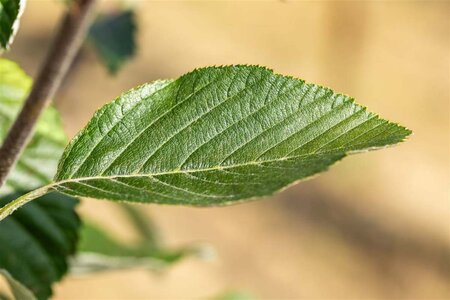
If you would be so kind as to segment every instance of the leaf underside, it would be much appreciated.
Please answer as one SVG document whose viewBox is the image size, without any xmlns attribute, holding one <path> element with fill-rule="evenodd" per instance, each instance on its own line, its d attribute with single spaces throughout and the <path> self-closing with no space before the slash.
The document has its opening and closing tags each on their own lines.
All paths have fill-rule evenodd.
<svg viewBox="0 0 450 300">
<path fill-rule="evenodd" d="M 294 182 L 311 176 L 325 170 L 334 163 L 350 153 L 385 147 L 400 142 L 411 133 L 408 129 L 382 119 L 358 105 L 350 97 L 335 93 L 330 89 L 307 83 L 302 80 L 276 74 L 264 67 L 239 65 L 198 69 L 175 80 L 159 81 L 141 86 L 124 94 L 98 111 L 89 123 L 66 148 L 59 165 L 53 189 L 72 195 L 104 199 L 173 204 L 202 205 L 219 205 L 268 195 Z"/>
<path fill-rule="evenodd" d="M 0 54 L 2 49 L 7 49 L 12 42 L 12 40 L 18 28 L 19 19 L 25 5 L 25 0 L 0 0 Z"/>
</svg>

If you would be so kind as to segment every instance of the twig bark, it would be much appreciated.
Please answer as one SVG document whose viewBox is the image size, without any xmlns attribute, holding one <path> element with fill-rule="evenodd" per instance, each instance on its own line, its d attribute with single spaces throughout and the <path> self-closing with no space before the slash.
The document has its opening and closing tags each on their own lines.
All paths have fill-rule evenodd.
<svg viewBox="0 0 450 300">
<path fill-rule="evenodd" d="M 30 93 L 19 114 L 9 131 L 0 149 L 0 187 L 3 185 L 9 172 L 15 164 L 24 148 L 32 135 L 36 122 L 43 111 L 51 101 L 60 85 L 82 43 L 91 22 L 92 17 L 96 0 L 72 0 L 64 17 L 57 33 Z"/>
</svg>

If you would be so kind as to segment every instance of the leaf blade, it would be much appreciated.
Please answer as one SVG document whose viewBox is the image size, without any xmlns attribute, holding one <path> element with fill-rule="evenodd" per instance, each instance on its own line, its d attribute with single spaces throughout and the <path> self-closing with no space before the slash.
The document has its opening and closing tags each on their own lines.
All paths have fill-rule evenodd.
<svg viewBox="0 0 450 300">
<path fill-rule="evenodd" d="M 355 103 L 353 99 L 316 85 L 308 84 L 301 80 L 276 74 L 265 68 L 253 66 L 228 66 L 199 69 L 173 81 L 167 81 L 162 84 L 148 84 L 123 95 L 100 110 L 86 127 L 68 146 L 58 168 L 54 188 L 72 195 L 107 199 L 174 204 L 207 205 L 226 204 L 247 199 L 269 195 L 285 186 L 323 171 L 349 153 L 381 148 L 401 141 L 411 133 L 408 129 L 382 119 Z"/>
</svg>

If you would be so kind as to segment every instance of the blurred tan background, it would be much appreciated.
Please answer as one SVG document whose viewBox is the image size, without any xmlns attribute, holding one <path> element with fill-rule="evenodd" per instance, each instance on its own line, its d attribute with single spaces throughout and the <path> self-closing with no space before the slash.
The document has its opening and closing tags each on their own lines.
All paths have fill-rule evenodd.
<svg viewBox="0 0 450 300">
<path fill-rule="evenodd" d="M 96 109 L 131 87 L 160 78 L 174 78 L 196 67 L 240 63 L 265 65 L 280 73 L 296 76 L 353 96 L 362 104 L 385 117 L 413 129 L 414 134 L 407 142 L 393 148 L 350 157 L 317 178 L 297 185 L 269 199 L 225 208 L 192 208 L 148 205 L 143 207 L 160 227 L 167 243 L 173 246 L 206 241 L 216 250 L 216 258 L 208 261 L 192 258 L 183 261 L 162 274 L 152 274 L 143 270 L 118 271 L 83 277 L 68 277 L 56 287 L 55 299 L 204 299 L 230 289 L 245 291 L 260 299 L 449 299 L 450 265 L 449 143 L 450 25 L 449 1 L 256 1 L 234 2 L 204 1 L 136 1 L 130 3 L 138 9 L 138 55 L 114 77 L 110 77 L 89 47 L 85 48 L 55 102 L 63 116 L 66 131 L 70 137 L 84 126 Z M 34 77 L 63 9 L 62 4 L 52 0 L 30 0 L 16 41 L 7 57 L 17 61 Z M 80 213 L 110 227 L 120 239 L 133 240 L 129 226 L 115 205 L 104 201 L 85 200 L 80 208 Z M 116 2 L 106 1 L 100 6 L 109 10 Z"/>
</svg>

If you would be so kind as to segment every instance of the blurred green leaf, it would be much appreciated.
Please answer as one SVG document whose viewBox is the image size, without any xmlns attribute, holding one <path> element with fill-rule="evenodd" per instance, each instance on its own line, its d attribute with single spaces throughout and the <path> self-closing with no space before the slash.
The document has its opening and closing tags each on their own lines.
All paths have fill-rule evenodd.
<svg viewBox="0 0 450 300">
<path fill-rule="evenodd" d="M 138 234 L 140 235 L 141 241 L 143 243 L 150 249 L 155 249 L 159 247 L 161 243 L 158 230 L 156 226 L 149 217 L 139 210 L 133 205 L 122 203 L 120 205 L 124 213 L 125 213 Z"/>
<path fill-rule="evenodd" d="M 59 114 L 53 106 L 47 108 L 39 120 L 34 134 L 30 142 L 21 155 L 17 164 L 8 177 L 5 185 L 0 188 L 0 196 L 12 193 L 18 191 L 30 190 L 49 183 L 55 174 L 58 162 L 62 154 L 67 141 Z M 15 63 L 9 60 L 4 59 L 0 59 L 0 141 L 2 141 L 13 122 L 29 92 L 32 82 L 31 78 Z"/>
<path fill-rule="evenodd" d="M 0 276 L 1 276 L 6 280 L 9 285 L 14 300 L 35 300 L 36 298 L 28 288 L 18 281 L 11 276 L 8 271 L 1 269 L 0 270 Z M 3 296 L 5 299 L 9 299 L 4 296 L 0 295 L 1 300 Z"/>
<path fill-rule="evenodd" d="M 19 25 L 19 21 L 20 17 L 23 12 L 25 6 L 26 0 L 0 0 L 0 54 L 2 51 L 2 49 L 7 49 L 12 42 L 15 35 L 18 29 Z"/>
<path fill-rule="evenodd" d="M 35 293 L 39 299 L 47 299 L 51 294 L 51 284 L 60 279 L 67 270 L 67 258 L 74 253 L 80 225 L 80 221 L 74 209 L 79 200 L 55 192 L 46 195 L 16 211 L 12 216 L 0 222 L 0 268 L 6 269 L 9 273 Z M 21 155 L 17 164 L 8 177 L 6 183 L 0 190 L 0 208 L 28 190 L 50 182 L 55 173 L 58 161 L 63 151 L 66 140 L 58 113 L 54 108 L 50 107 L 44 113 L 38 121 L 35 133 L 31 141 Z M 0 59 L 0 142 L 4 138 L 29 91 L 31 80 L 20 68 L 17 64 L 5 59 Z"/>
<path fill-rule="evenodd" d="M 234 290 L 232 290 L 211 298 L 211 300 L 255 300 L 257 299 L 250 294 L 246 292 Z"/>
<path fill-rule="evenodd" d="M 107 14 L 101 14 L 93 24 L 89 30 L 88 39 L 93 46 L 102 62 L 105 64 L 111 74 L 115 74 L 125 62 L 127 60 L 134 56 L 136 51 L 136 40 L 135 35 L 136 29 L 135 16 L 133 10 L 126 10 Z"/>
<path fill-rule="evenodd" d="M 133 244 L 120 242 L 111 236 L 108 232 L 94 224 L 89 222 L 85 222 L 81 231 L 80 243 L 78 248 L 80 253 L 74 259 L 72 265 L 72 270 L 76 273 L 85 273 L 115 269 L 119 269 L 137 267 L 143 267 L 156 270 L 169 266 L 187 256 L 192 255 L 199 254 L 199 247 L 190 246 L 174 249 L 170 249 L 164 246 L 155 238 L 156 230 L 154 224 L 150 222 L 149 216 L 144 216 L 142 212 L 129 205 L 121 205 L 121 207 L 128 217 L 130 221 L 134 226 L 139 236 L 139 241 Z"/>
<path fill-rule="evenodd" d="M 80 242 L 78 248 L 79 252 L 86 252 L 99 253 L 104 255 L 121 257 L 122 256 L 139 256 L 143 253 L 129 246 L 121 243 L 117 241 L 113 238 L 105 230 L 101 229 L 92 223 L 88 222 L 84 222 L 81 230 L 80 237 Z"/>
</svg>

